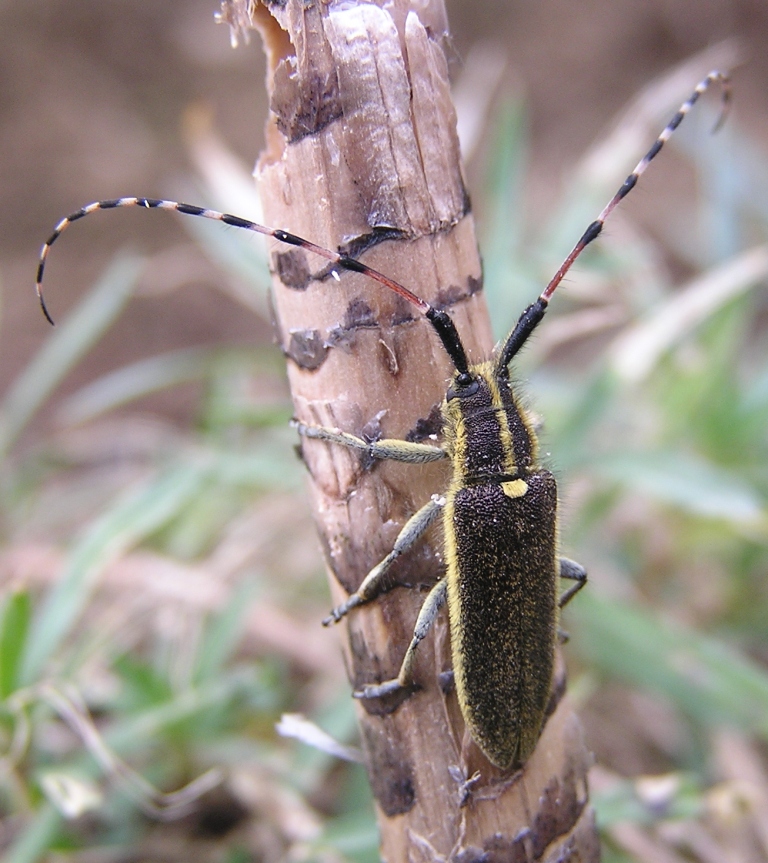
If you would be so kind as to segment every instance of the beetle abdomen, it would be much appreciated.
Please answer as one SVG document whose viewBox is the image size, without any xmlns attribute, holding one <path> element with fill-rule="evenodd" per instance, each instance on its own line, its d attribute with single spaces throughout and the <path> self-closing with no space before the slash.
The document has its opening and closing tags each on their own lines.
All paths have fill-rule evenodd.
<svg viewBox="0 0 768 863">
<path fill-rule="evenodd" d="M 458 487 L 449 494 L 446 507 L 447 575 L 453 664 L 459 703 L 472 735 L 491 762 L 502 768 L 525 762 L 538 740 L 551 688 L 557 613 L 556 519 L 557 496 L 554 478 L 548 471 L 538 471 L 521 480 Z"/>
</svg>

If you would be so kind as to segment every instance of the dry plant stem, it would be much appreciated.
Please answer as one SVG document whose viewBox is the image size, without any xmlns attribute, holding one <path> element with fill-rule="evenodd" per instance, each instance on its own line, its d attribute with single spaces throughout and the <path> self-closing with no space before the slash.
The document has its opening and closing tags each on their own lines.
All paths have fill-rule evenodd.
<svg viewBox="0 0 768 863">
<path fill-rule="evenodd" d="M 473 362 L 489 356 L 493 341 L 481 287 L 482 274 L 460 162 L 443 45 L 447 25 L 442 0 L 396 0 L 385 5 L 290 1 L 256 6 L 251 11 L 268 53 L 271 106 L 267 146 L 256 171 L 267 221 L 332 249 L 389 228 L 395 237 L 368 247 L 361 259 L 437 305 L 449 308 Z M 536 752 L 522 771 L 507 775 L 489 765 L 466 734 L 452 687 L 439 683 L 450 666 L 447 621 L 441 618 L 420 648 L 415 673 L 421 689 L 388 714 L 374 701 L 358 704 L 362 740 L 379 815 L 383 859 L 392 862 L 420 860 L 597 860 L 598 850 L 585 782 L 589 761 L 579 725 L 565 699 L 558 697 Z M 452 366 L 428 323 L 415 309 L 370 280 L 349 272 L 322 280 L 308 277 L 324 267 L 300 250 L 273 247 L 275 318 L 288 367 L 296 414 L 303 422 L 399 439 L 425 428 L 443 397 Z M 334 604 L 342 601 L 389 551 L 404 521 L 447 483 L 446 463 L 416 467 L 387 462 L 366 465 L 356 453 L 317 441 L 305 441 L 302 447 L 310 478 L 311 500 L 329 568 Z M 352 612 L 340 626 L 349 674 L 354 686 L 396 676 L 425 592 L 395 589 L 380 600 Z M 399 560 L 393 580 L 414 585 L 432 584 L 442 568 L 437 534 Z"/>
</svg>

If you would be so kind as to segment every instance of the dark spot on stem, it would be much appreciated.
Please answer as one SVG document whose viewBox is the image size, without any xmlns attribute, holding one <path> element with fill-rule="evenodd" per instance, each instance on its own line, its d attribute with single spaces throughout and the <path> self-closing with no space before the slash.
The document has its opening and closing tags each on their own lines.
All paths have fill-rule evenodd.
<svg viewBox="0 0 768 863">
<path fill-rule="evenodd" d="M 319 331 L 311 329 L 295 330 L 290 333 L 289 345 L 285 352 L 288 357 L 302 369 L 312 371 L 320 367 L 326 359 L 328 349 Z"/>
<path fill-rule="evenodd" d="M 361 728 L 364 748 L 368 765 L 375 765 L 375 769 L 368 771 L 373 793 L 383 812 L 388 817 L 404 814 L 411 810 L 415 802 L 416 796 L 413 777 L 413 771 L 408 751 L 387 735 L 385 723 L 367 720 L 363 723 Z"/>
<path fill-rule="evenodd" d="M 276 253 L 274 257 L 274 269 L 283 284 L 288 288 L 299 291 L 305 291 L 312 279 L 312 275 L 308 265 L 305 253 L 298 249 L 292 249 L 288 251 Z"/>
</svg>

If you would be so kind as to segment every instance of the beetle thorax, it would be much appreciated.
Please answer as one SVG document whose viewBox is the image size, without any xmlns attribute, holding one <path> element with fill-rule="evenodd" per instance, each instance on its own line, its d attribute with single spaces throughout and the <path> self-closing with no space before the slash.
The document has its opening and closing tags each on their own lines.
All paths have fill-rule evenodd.
<svg viewBox="0 0 768 863">
<path fill-rule="evenodd" d="M 494 377 L 492 362 L 471 367 L 472 382 L 468 385 L 459 383 L 455 375 L 443 406 L 445 441 L 453 462 L 455 478 L 468 485 L 490 482 L 505 482 L 524 477 L 536 464 L 537 439 L 530 422 L 507 380 Z"/>
</svg>

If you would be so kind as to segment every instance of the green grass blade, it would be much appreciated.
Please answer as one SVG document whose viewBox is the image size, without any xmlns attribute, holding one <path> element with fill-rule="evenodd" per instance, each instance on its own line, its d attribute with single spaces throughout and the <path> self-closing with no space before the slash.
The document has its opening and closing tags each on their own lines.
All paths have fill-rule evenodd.
<svg viewBox="0 0 768 863">
<path fill-rule="evenodd" d="M 29 593 L 20 589 L 8 596 L 0 617 L 0 700 L 4 699 L 17 689 L 20 662 L 27 637 L 31 613 L 31 605 Z"/>
<path fill-rule="evenodd" d="M 591 802 L 595 810 L 599 827 L 604 830 L 622 822 L 650 825 L 664 820 L 697 818 L 707 810 L 706 794 L 694 775 L 683 773 L 655 778 L 659 784 L 669 784 L 664 790 L 663 803 L 655 799 L 645 800 L 641 791 L 644 780 L 641 776 L 640 781 L 623 780 L 592 796 Z"/>
<path fill-rule="evenodd" d="M 203 714 L 206 710 L 239 701 L 248 704 L 252 714 L 260 710 L 275 710 L 274 696 L 257 666 L 232 668 L 199 686 L 188 688 L 174 694 L 172 699 L 151 706 L 133 715 L 120 718 L 105 734 L 106 743 L 122 756 L 144 749 L 149 741 L 156 741 L 172 727 Z"/>
<path fill-rule="evenodd" d="M 43 858 L 48 851 L 63 821 L 62 816 L 52 804 L 46 803 L 36 811 L 35 815 L 4 855 L 2 863 L 35 863 Z"/>
<path fill-rule="evenodd" d="M 576 602 L 572 613 L 578 620 L 578 635 L 573 641 L 593 666 L 608 674 L 665 696 L 680 709 L 704 726 L 731 725 L 768 737 L 768 674 L 766 670 L 718 640 L 660 620 L 642 609 L 601 597 L 593 591 Z"/>
<path fill-rule="evenodd" d="M 208 624 L 199 653 L 196 679 L 200 681 L 210 681 L 222 672 L 226 661 L 234 650 L 240 640 L 246 617 L 256 592 L 256 585 L 248 579 L 236 587 L 227 606 Z"/>
<path fill-rule="evenodd" d="M 242 290 L 229 290 L 229 295 L 237 299 L 248 309 L 266 320 L 270 319 L 267 299 L 269 282 L 269 271 L 263 239 L 260 235 L 245 231 L 225 231 L 221 224 L 202 219 L 185 219 L 184 226 L 211 260 L 225 272 L 230 274 L 244 286 Z"/>
<path fill-rule="evenodd" d="M 489 202 L 483 215 L 484 280 L 490 306 L 493 310 L 494 335 L 501 339 L 513 324 L 521 308 L 531 301 L 537 291 L 537 284 L 532 272 L 526 270 L 527 256 L 523 254 L 525 231 L 523 216 L 524 185 L 527 163 L 527 128 L 525 110 L 521 102 L 504 101 L 500 107 L 493 131 L 496 140 L 492 150 L 493 156 L 486 181 Z"/>
<path fill-rule="evenodd" d="M 760 245 L 738 254 L 693 280 L 681 290 L 661 302 L 639 322 L 621 334 L 612 347 L 610 358 L 611 365 L 622 381 L 635 383 L 644 379 L 649 375 L 665 352 L 678 346 L 694 329 L 721 312 L 724 306 L 762 282 L 768 274 L 768 246 Z"/>
<path fill-rule="evenodd" d="M 204 379 L 216 373 L 223 362 L 229 360 L 242 366 L 246 365 L 246 355 L 242 352 L 196 347 L 182 349 L 147 358 L 122 367 L 99 378 L 81 389 L 66 402 L 59 414 L 60 419 L 67 424 L 78 424 L 86 422 L 139 398 L 182 383 Z"/>
<path fill-rule="evenodd" d="M 144 261 L 138 256 L 122 254 L 116 257 L 110 266 L 84 299 L 59 327 L 12 386 L 0 406 L 0 454 L 8 450 L 21 432 L 63 378 L 94 345 L 119 316 L 135 289 Z"/>
<path fill-rule="evenodd" d="M 209 473 L 209 464 L 174 467 L 140 487 L 131 491 L 91 526 L 73 548 L 59 581 L 49 594 L 35 622 L 23 663 L 22 680 L 28 684 L 35 681 L 46 663 L 74 625 L 88 600 L 98 576 L 107 564 L 172 518 L 200 490 Z"/>
<path fill-rule="evenodd" d="M 690 454 L 678 452 L 649 452 L 604 455 L 592 465 L 593 471 L 603 478 L 618 482 L 638 493 L 646 495 L 660 502 L 673 505 L 695 516 L 724 520 L 747 530 L 768 528 L 768 513 L 760 495 L 741 478 L 727 470 Z"/>
</svg>

